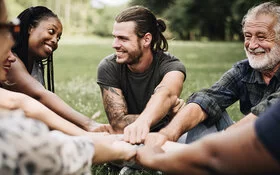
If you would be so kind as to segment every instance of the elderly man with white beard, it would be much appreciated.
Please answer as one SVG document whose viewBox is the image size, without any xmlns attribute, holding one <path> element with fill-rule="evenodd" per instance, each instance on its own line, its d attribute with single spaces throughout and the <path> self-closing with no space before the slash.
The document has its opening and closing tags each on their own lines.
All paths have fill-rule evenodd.
<svg viewBox="0 0 280 175">
<path fill-rule="evenodd" d="M 196 133 L 192 131 L 197 127 L 208 129 L 213 126 L 220 130 L 224 130 L 230 123 L 229 117 L 227 118 L 226 111 L 227 107 L 239 100 L 240 106 L 240 110 L 244 116 L 240 121 L 232 125 L 230 129 L 256 119 L 259 114 L 265 111 L 268 107 L 277 102 L 280 97 L 280 39 L 280 6 L 274 3 L 268 2 L 250 9 L 243 19 L 242 24 L 242 28 L 244 36 L 244 48 L 248 58 L 237 63 L 229 70 L 213 85 L 209 89 L 204 89 L 191 95 L 183 109 L 179 112 L 167 126 L 160 131 L 158 137 L 154 137 L 158 141 L 153 140 L 151 144 L 163 144 L 165 140 L 176 141 L 184 132 L 189 131 L 188 135 Z M 192 142 L 187 136 L 186 143 Z"/>
</svg>

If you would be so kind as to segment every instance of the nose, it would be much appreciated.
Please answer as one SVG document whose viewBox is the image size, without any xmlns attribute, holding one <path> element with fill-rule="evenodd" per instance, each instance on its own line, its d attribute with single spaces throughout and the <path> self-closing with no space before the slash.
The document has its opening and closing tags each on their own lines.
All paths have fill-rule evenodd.
<svg viewBox="0 0 280 175">
<path fill-rule="evenodd" d="M 120 43 L 118 39 L 119 38 L 114 38 L 112 45 L 113 49 L 114 47 L 115 49 L 120 47 Z"/>
<path fill-rule="evenodd" d="M 57 36 L 53 36 L 51 39 L 51 42 L 53 46 L 52 46 L 54 50 L 56 50 L 58 46 L 58 44 L 59 38 Z"/>
<path fill-rule="evenodd" d="M 247 46 L 248 45 L 247 47 L 252 50 L 254 50 L 259 47 L 258 39 L 256 37 L 252 37 L 248 42 Z"/>
<path fill-rule="evenodd" d="M 14 55 L 11 51 L 11 49 L 9 52 L 8 61 L 12 63 L 16 61 L 16 57 Z"/>
<path fill-rule="evenodd" d="M 58 38 L 57 36 L 53 36 L 51 40 L 52 43 L 57 44 L 59 39 Z"/>
</svg>

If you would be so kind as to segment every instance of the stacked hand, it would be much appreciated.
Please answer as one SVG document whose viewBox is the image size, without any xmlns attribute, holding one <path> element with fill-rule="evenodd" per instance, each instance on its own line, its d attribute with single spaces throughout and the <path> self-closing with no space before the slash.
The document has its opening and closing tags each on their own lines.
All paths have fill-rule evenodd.
<svg viewBox="0 0 280 175">
<path fill-rule="evenodd" d="M 90 121 L 85 128 L 86 131 L 91 132 L 106 132 L 112 134 L 114 134 L 115 133 L 111 125 L 109 124 L 104 124 L 96 122 L 92 120 L 90 120 Z"/>
</svg>

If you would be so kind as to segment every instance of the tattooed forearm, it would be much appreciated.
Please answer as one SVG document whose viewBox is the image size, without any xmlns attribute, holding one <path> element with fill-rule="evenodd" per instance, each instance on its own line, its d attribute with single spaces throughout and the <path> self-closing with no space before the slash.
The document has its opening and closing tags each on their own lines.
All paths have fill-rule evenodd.
<svg viewBox="0 0 280 175">
<path fill-rule="evenodd" d="M 103 101 L 105 110 L 109 121 L 115 131 L 122 133 L 124 128 L 131 123 L 135 121 L 136 117 L 133 116 L 135 115 L 126 115 L 128 114 L 126 102 L 124 96 L 118 92 L 117 91 L 117 90 L 111 87 L 108 87 L 103 89 Z"/>
</svg>

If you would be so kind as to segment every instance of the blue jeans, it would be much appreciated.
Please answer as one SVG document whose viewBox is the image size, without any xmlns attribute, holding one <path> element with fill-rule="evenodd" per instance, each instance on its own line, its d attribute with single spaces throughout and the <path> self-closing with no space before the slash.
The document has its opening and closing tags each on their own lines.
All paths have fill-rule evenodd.
<svg viewBox="0 0 280 175">
<path fill-rule="evenodd" d="M 185 133 L 179 138 L 178 142 L 187 144 L 192 142 L 206 135 L 220 131 L 224 130 L 225 129 L 234 123 L 232 119 L 229 116 L 225 110 L 220 120 L 212 126 L 208 127 L 203 123 L 199 123 L 197 126 Z"/>
</svg>

